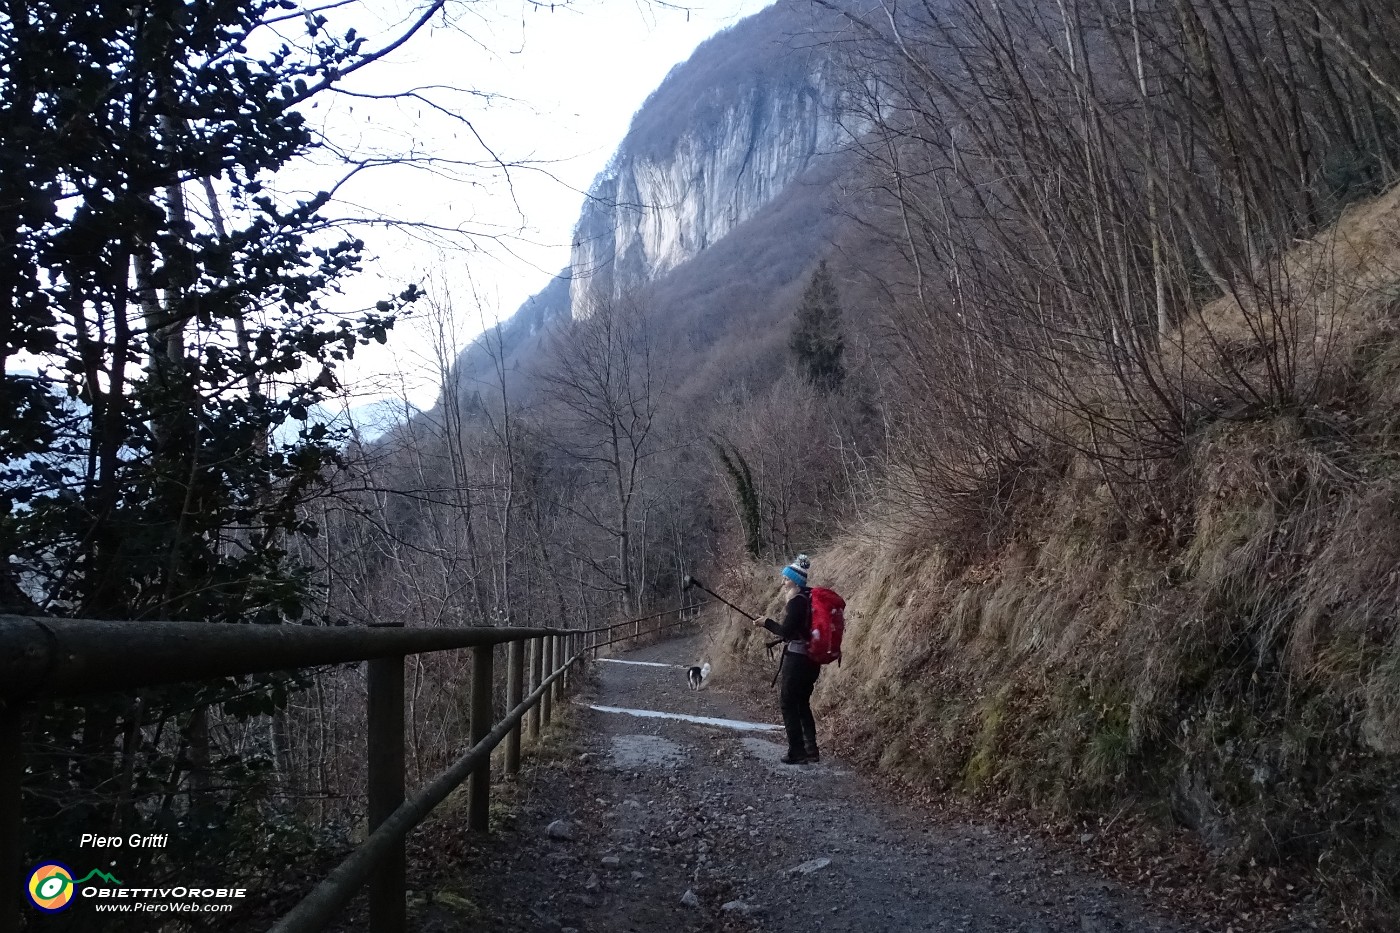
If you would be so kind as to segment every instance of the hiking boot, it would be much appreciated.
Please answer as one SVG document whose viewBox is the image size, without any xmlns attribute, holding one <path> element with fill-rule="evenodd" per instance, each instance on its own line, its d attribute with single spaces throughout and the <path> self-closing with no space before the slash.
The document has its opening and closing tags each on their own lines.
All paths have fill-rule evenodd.
<svg viewBox="0 0 1400 933">
<path fill-rule="evenodd" d="M 820 756 L 819 751 L 815 748 L 809 748 L 805 753 L 804 758 L 811 763 L 820 763 Z"/>
<path fill-rule="evenodd" d="M 779 759 L 782 764 L 797 765 L 809 763 L 810 760 L 805 753 L 798 753 L 790 752 Z"/>
</svg>

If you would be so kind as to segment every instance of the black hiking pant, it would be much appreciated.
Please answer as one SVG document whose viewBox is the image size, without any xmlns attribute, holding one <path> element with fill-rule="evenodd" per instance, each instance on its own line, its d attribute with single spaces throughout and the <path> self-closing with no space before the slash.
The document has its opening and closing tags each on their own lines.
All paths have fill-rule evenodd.
<svg viewBox="0 0 1400 933">
<path fill-rule="evenodd" d="M 786 652 L 782 659 L 780 694 L 780 703 L 788 740 L 789 757 L 815 757 L 818 752 L 814 718 L 811 710 L 810 699 L 821 668 L 803 654 Z"/>
</svg>

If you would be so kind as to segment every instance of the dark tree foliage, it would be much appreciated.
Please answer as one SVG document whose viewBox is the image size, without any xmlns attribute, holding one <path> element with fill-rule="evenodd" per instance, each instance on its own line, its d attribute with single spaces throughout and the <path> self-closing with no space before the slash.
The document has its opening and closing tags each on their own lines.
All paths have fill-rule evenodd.
<svg viewBox="0 0 1400 933">
<path fill-rule="evenodd" d="M 844 343 L 841 308 L 834 282 L 823 259 L 818 265 L 807 285 L 798 308 L 789 345 L 797 360 L 800 370 L 813 385 L 827 392 L 839 390 L 846 374 L 842 362 Z"/>
<path fill-rule="evenodd" d="M 287 204 L 269 194 L 268 179 L 315 144 L 297 107 L 376 56 L 356 34 L 331 35 L 324 18 L 280 0 L 13 0 L 0 21 L 0 298 L 0 542 L 10 584 L 45 612 L 90 618 L 278 622 L 305 616 L 309 576 L 286 556 L 289 537 L 317 533 L 300 510 L 340 448 L 335 435 L 308 418 L 309 409 L 336 388 L 335 367 L 368 340 L 383 342 L 399 307 L 417 294 L 411 289 L 353 320 L 327 316 L 318 299 L 359 266 L 363 243 L 335 232 L 322 213 L 329 194 Z M 39 754 L 32 757 L 32 818 L 80 825 L 84 832 L 174 823 L 187 774 L 203 785 L 214 766 L 204 713 L 233 687 L 213 685 L 48 710 L 35 717 Z M 269 685 L 224 708 L 237 714 L 268 709 L 281 688 Z M 133 802 L 160 787 L 163 804 L 141 810 Z M 54 828 L 51 839 L 78 835 Z"/>
<path fill-rule="evenodd" d="M 281 579 L 275 534 L 301 530 L 293 506 L 334 448 L 324 429 L 311 426 L 295 444 L 264 443 L 288 418 L 306 418 L 307 409 L 335 386 L 331 370 L 365 339 L 383 340 L 392 318 L 390 302 L 355 322 L 323 320 L 316 296 L 359 264 L 360 242 L 316 239 L 327 194 L 284 207 L 263 192 L 267 177 L 311 145 L 311 135 L 293 106 L 359 56 L 361 40 L 318 38 L 309 49 L 279 48 L 262 60 L 248 56 L 244 44 L 282 6 L 279 2 L 60 2 L 16 4 L 9 27 L 0 36 L 0 100 L 8 135 L 0 160 L 0 302 L 7 311 L 0 347 L 8 405 L 0 412 L 0 461 L 5 464 L 0 544 L 53 611 L 99 617 L 235 618 L 264 609 L 298 616 L 297 600 Z M 197 223 L 193 201 L 205 179 L 227 189 L 239 228 Z M 18 353 L 38 355 L 37 377 L 11 372 Z M 242 546 L 226 547 L 235 527 Z"/>
</svg>

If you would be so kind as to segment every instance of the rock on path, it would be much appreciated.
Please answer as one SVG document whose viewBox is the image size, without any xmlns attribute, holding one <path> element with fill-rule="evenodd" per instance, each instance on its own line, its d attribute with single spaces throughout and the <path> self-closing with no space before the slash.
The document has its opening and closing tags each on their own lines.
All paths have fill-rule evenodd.
<svg viewBox="0 0 1400 933">
<path fill-rule="evenodd" d="M 585 933 L 744 931 L 858 933 L 1158 931 L 1185 931 L 1184 927 L 1153 915 L 1118 887 L 1060 864 L 1029 840 L 1009 838 L 989 826 L 936 824 L 917 812 L 884 802 L 866 781 L 836 760 L 803 767 L 782 766 L 783 734 L 594 711 L 587 704 L 776 724 L 776 709 L 752 709 L 716 688 L 690 692 L 679 668 L 599 663 L 594 684 L 574 700 L 578 724 L 563 762 L 526 776 L 514 828 L 499 833 L 463 865 L 463 877 L 473 892 L 474 917 L 439 928 L 508 931 L 557 931 L 572 928 Z M 693 637 L 659 644 L 622 656 L 628 659 L 681 665 L 695 662 L 704 642 Z"/>
</svg>

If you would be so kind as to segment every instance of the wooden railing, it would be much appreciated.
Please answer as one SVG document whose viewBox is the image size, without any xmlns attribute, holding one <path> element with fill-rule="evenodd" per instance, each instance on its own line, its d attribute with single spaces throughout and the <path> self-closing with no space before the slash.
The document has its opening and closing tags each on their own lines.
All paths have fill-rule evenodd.
<svg viewBox="0 0 1400 933">
<path fill-rule="evenodd" d="M 584 663 L 602 648 L 686 624 L 687 607 L 588 629 L 455 627 L 447 628 L 267 626 L 171 622 L 117 622 L 0 615 L 0 875 L 0 933 L 16 933 L 20 924 L 24 853 L 22 802 L 24 716 L 33 701 L 339 663 L 368 661 L 367 792 L 368 838 L 271 929 L 275 933 L 309 933 L 320 930 L 368 883 L 371 933 L 404 933 L 407 928 L 405 889 L 407 833 L 469 777 L 467 828 L 478 831 L 488 830 L 492 752 L 505 741 L 503 768 L 508 776 L 519 772 L 522 730 L 538 737 Z M 450 767 L 407 800 L 404 791 L 404 661 L 407 655 L 464 648 L 473 650 L 470 748 Z M 493 703 L 495 646 L 507 645 L 506 714 L 495 722 Z M 657 622 L 643 633 L 642 622 Z"/>
</svg>

